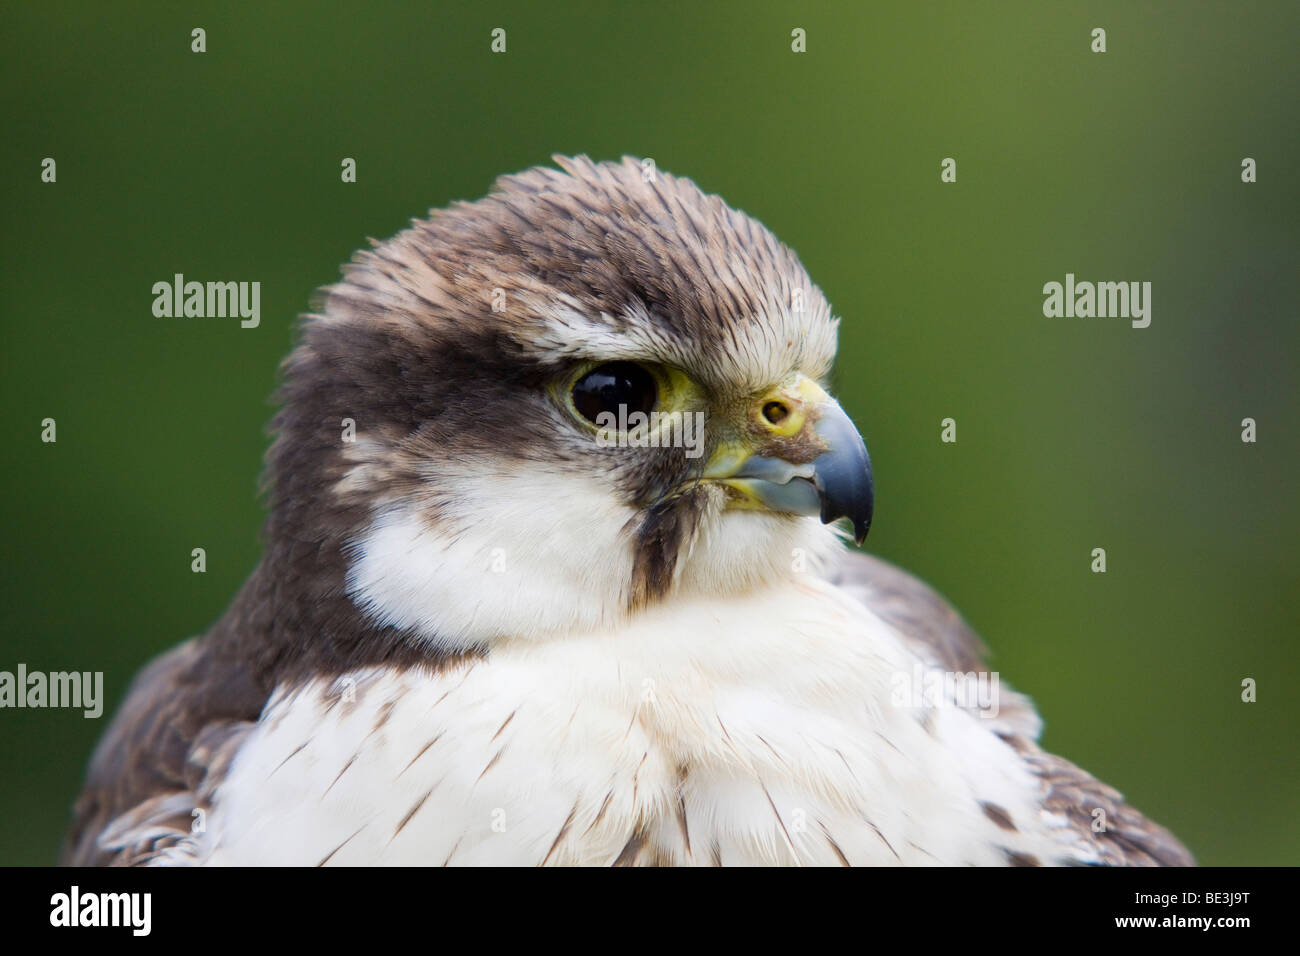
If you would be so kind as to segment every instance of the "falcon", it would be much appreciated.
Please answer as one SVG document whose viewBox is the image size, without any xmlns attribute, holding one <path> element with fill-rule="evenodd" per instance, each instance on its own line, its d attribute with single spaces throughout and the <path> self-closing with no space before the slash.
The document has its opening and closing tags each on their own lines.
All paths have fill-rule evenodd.
<svg viewBox="0 0 1300 956">
<path fill-rule="evenodd" d="M 839 322 L 795 255 L 756 220 L 645 162 L 555 157 L 557 166 L 501 178 L 487 197 L 441 210 L 355 258 L 304 319 L 285 366 L 264 481 L 268 511 L 263 558 L 216 626 L 158 658 L 139 675 L 93 757 L 63 855 L 70 864 L 345 865 L 1179 865 L 1193 862 L 1179 842 L 1081 769 L 1038 748 L 1039 717 L 1028 699 L 997 684 L 994 706 L 963 691 L 987 676 L 980 642 L 953 610 L 917 578 L 857 550 L 873 519 L 872 468 L 860 433 L 827 390 Z M 693 445 L 676 421 L 703 423 Z"/>
</svg>

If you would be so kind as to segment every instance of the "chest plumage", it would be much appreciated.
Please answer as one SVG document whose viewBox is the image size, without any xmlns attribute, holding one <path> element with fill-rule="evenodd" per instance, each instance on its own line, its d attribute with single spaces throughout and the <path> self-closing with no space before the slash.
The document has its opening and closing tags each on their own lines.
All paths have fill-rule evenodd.
<svg viewBox="0 0 1300 956">
<path fill-rule="evenodd" d="M 885 623 L 823 581 L 811 580 L 743 600 L 684 603 L 642 616 L 632 626 L 544 643 L 521 641 L 495 646 L 490 656 L 439 672 L 372 670 L 286 689 L 274 696 L 217 792 L 206 832 L 187 849 L 197 861 L 237 864 L 783 864 L 1003 864 L 1009 853 L 1070 856 L 1041 812 L 1038 781 L 996 732 L 999 720 L 940 699 L 900 707 L 897 678 L 921 664 Z"/>
</svg>

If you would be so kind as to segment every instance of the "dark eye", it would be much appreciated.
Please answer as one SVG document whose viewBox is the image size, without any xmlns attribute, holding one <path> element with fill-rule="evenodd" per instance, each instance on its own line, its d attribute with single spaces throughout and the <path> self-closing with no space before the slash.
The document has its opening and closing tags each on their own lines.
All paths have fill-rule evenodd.
<svg viewBox="0 0 1300 956">
<path fill-rule="evenodd" d="M 654 377 L 645 368 L 630 362 L 615 362 L 602 365 L 585 374 L 573 387 L 572 400 L 576 410 L 595 425 L 601 413 L 608 412 L 618 416 L 621 405 L 626 408 L 625 415 L 635 412 L 649 413 L 655 406 L 657 399 L 657 386 Z"/>
</svg>

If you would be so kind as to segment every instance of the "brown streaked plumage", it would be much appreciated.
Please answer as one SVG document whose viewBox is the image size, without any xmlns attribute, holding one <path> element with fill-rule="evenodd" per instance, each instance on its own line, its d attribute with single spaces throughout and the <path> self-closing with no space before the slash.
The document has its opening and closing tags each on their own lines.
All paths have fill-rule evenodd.
<svg viewBox="0 0 1300 956">
<path fill-rule="evenodd" d="M 1038 719 L 1028 699 L 1006 692 L 997 721 L 972 724 L 959 712 L 876 712 L 877 724 L 850 725 L 880 703 L 883 660 L 966 674 L 985 672 L 981 643 L 943 599 L 907 573 L 866 555 L 841 553 L 804 501 L 775 490 L 816 492 L 824 521 L 847 516 L 860 535 L 870 523 L 870 460 L 841 444 L 852 425 L 822 388 L 834 353 L 836 319 L 795 255 L 759 223 L 685 181 L 628 160 L 608 164 L 556 157 L 563 170 L 535 169 L 499 180 L 488 198 L 438 211 L 354 260 L 301 324 L 298 345 L 286 361 L 263 483 L 269 510 L 264 558 L 213 630 L 157 659 L 137 680 L 93 758 L 64 854 L 68 863 L 204 862 L 216 853 L 270 852 L 277 862 L 598 862 L 615 865 L 757 862 L 929 862 L 1188 864 L 1192 859 L 1173 837 L 1126 805 L 1118 793 L 1037 746 Z M 699 458 L 674 447 L 600 447 L 560 398 L 587 367 L 625 360 L 675 370 L 668 396 L 710 416 Z M 918 812 L 864 801 L 864 775 L 911 785 Z M 454 815 L 480 798 L 499 811 L 523 779 L 534 789 L 501 827 Z M 268 846 L 258 827 L 285 833 L 287 802 L 325 821 L 299 834 L 302 845 Z M 824 724 L 793 725 L 820 707 L 833 726 L 858 728 L 844 740 L 814 740 Z M 1003 770 L 977 780 L 979 766 L 956 741 L 974 739 Z M 662 652 L 636 629 L 667 614 Z M 538 770 L 530 761 L 570 745 L 572 762 Z M 792 469 L 778 479 L 743 472 L 753 462 Z M 784 638 L 840 655 L 824 666 Z M 767 612 L 740 622 L 741 601 L 772 602 Z M 774 401 L 793 405 L 770 420 L 754 414 Z M 789 571 L 796 550 L 808 557 L 807 579 Z M 750 456 L 740 471 L 720 469 L 739 448 Z M 357 441 L 340 440 L 342 421 L 355 422 Z M 339 806 L 363 811 L 336 829 Z M 368 780 L 374 766 L 392 767 L 392 779 Z M 194 833 L 196 809 L 213 831 Z M 735 655 L 706 662 L 720 646 Z"/>
</svg>

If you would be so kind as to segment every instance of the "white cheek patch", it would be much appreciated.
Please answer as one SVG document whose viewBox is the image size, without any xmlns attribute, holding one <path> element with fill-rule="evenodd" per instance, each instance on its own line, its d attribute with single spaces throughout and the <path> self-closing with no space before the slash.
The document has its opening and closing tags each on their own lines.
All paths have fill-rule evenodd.
<svg viewBox="0 0 1300 956">
<path fill-rule="evenodd" d="M 454 521 L 433 523 L 410 503 L 397 504 L 379 513 L 368 531 L 351 548 L 354 558 L 346 577 L 346 591 L 359 608 L 376 623 L 398 627 L 441 649 L 458 650 L 485 645 L 502 636 L 531 637 L 593 628 L 622 618 L 634 555 L 623 529 L 635 512 L 616 503 L 610 486 L 569 473 L 549 473 L 537 466 L 525 472 L 439 478 L 440 497 L 456 511 Z"/>
<path fill-rule="evenodd" d="M 534 465 L 526 471 L 439 476 L 439 498 L 445 503 L 446 515 L 434 519 L 410 502 L 395 503 L 378 513 L 366 533 L 352 543 L 345 589 L 352 601 L 375 623 L 408 632 L 417 640 L 446 652 L 486 647 L 502 638 L 541 639 L 617 626 L 626 619 L 635 558 L 637 510 L 619 503 L 611 482 Z M 760 512 L 728 512 L 706 515 L 695 542 L 680 553 L 677 584 L 683 594 L 725 595 L 778 586 L 821 573 L 827 558 L 842 546 L 833 531 L 812 519 L 796 520 Z"/>
</svg>

